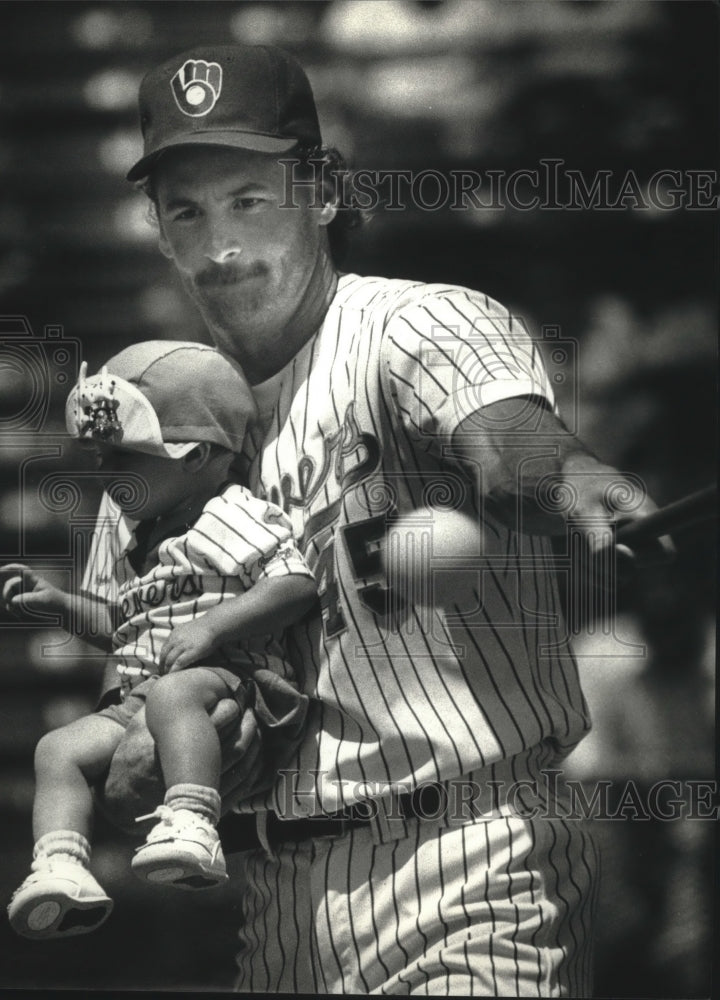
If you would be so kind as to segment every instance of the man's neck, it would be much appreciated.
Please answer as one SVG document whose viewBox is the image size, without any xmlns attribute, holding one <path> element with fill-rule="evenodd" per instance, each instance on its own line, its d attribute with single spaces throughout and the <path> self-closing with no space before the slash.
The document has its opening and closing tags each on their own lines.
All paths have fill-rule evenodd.
<svg viewBox="0 0 720 1000">
<path fill-rule="evenodd" d="M 328 253 L 324 249 L 319 255 L 305 294 L 286 329 L 288 346 L 293 345 L 282 363 L 276 370 L 280 370 L 314 334 L 323 322 L 337 289 L 338 274 Z"/>
<path fill-rule="evenodd" d="M 284 368 L 310 339 L 322 324 L 337 289 L 338 276 L 328 252 L 323 248 L 320 252 L 302 298 L 290 316 L 280 325 L 243 332 L 243 336 L 232 336 L 233 350 L 228 349 L 229 338 L 226 331 L 215 331 L 217 344 L 220 349 L 232 354 L 241 365 L 250 384 L 255 385 L 265 381 Z"/>
</svg>

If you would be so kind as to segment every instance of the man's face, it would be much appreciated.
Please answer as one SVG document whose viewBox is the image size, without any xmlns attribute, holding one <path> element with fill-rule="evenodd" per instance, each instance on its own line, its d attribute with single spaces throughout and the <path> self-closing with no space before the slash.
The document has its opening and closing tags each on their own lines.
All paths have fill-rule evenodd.
<svg viewBox="0 0 720 1000">
<path fill-rule="evenodd" d="M 199 307 L 219 347 L 233 354 L 274 345 L 303 298 L 318 257 L 322 230 L 332 216 L 320 206 L 312 206 L 313 193 L 306 188 L 296 190 L 293 199 L 297 207 L 288 207 L 285 170 L 275 157 L 249 151 L 208 147 L 186 147 L 165 153 L 156 167 L 156 189 L 161 251 L 175 263 L 187 291 Z"/>
</svg>

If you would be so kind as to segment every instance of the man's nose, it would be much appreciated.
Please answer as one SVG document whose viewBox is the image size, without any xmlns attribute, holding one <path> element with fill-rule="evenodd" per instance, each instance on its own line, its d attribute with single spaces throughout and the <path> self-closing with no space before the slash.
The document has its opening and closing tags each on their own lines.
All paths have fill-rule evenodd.
<svg viewBox="0 0 720 1000">
<path fill-rule="evenodd" d="M 212 248 L 205 252 L 205 256 L 216 264 L 222 264 L 227 263 L 239 257 L 241 253 L 241 249 L 236 246 L 221 247 Z"/>
<path fill-rule="evenodd" d="M 205 256 L 215 263 L 220 264 L 227 263 L 239 257 L 242 251 L 237 234 L 223 229 L 219 228 L 209 234 L 207 245 L 205 251 Z"/>
</svg>

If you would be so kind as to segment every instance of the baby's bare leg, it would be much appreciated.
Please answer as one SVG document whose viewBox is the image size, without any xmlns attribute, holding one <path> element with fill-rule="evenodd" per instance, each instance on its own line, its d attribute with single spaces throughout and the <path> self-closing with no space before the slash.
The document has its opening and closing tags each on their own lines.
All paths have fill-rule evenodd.
<svg viewBox="0 0 720 1000">
<path fill-rule="evenodd" d="M 151 687 L 145 705 L 147 726 L 156 743 L 166 787 L 163 805 L 154 813 L 161 819 L 148 834 L 145 844 L 137 850 L 132 862 L 133 871 L 143 880 L 184 889 L 202 889 L 211 887 L 227 880 L 225 861 L 216 828 L 221 808 L 219 789 L 221 748 L 217 731 L 210 719 L 210 714 L 220 699 L 227 696 L 229 685 L 213 671 L 202 667 L 193 667 L 162 676 Z"/>
<path fill-rule="evenodd" d="M 92 825 L 93 801 L 90 785 L 108 766 L 125 730 L 120 724 L 104 716 L 90 715 L 79 719 L 68 725 L 50 732 L 41 738 L 35 752 L 36 789 L 33 811 L 33 833 L 36 841 L 46 834 L 58 830 L 73 830 L 89 839 Z"/>
<path fill-rule="evenodd" d="M 210 714 L 220 699 L 228 696 L 228 686 L 216 673 L 202 667 L 193 667 L 160 677 L 150 691 L 146 703 L 146 722 L 157 746 L 166 787 L 189 783 L 218 789 L 220 777 L 221 751 L 218 733 L 210 718 Z"/>
</svg>

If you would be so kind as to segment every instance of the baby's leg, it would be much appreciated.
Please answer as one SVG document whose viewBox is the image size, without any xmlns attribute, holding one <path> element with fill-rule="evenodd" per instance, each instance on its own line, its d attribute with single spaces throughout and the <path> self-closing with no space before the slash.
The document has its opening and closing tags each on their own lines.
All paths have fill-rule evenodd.
<svg viewBox="0 0 720 1000">
<path fill-rule="evenodd" d="M 177 784 L 190 783 L 219 788 L 221 752 L 217 730 L 208 717 L 220 699 L 229 696 L 228 686 L 222 678 L 211 670 L 200 667 L 192 667 L 185 670 L 168 674 L 158 679 L 149 693 L 146 704 L 146 719 L 148 728 L 157 745 L 165 783 L 167 788 Z"/>
<path fill-rule="evenodd" d="M 40 740 L 35 754 L 36 790 L 33 817 L 35 840 L 31 873 L 13 894 L 8 910 L 11 926 L 21 935 L 36 939 L 57 938 L 90 932 L 103 923 L 114 905 L 89 870 L 91 848 L 89 841 L 93 802 L 89 783 L 107 767 L 124 731 L 122 725 L 107 717 L 92 715 L 50 732 Z"/>
<path fill-rule="evenodd" d="M 156 742 L 167 790 L 164 803 L 155 813 L 161 820 L 150 832 L 144 845 L 137 850 L 131 867 L 144 880 L 185 889 L 208 888 L 227 880 L 225 861 L 216 828 L 220 813 L 221 802 L 218 790 L 221 752 L 218 734 L 208 716 L 219 700 L 228 696 L 229 686 L 219 675 L 206 668 L 194 667 L 160 677 L 153 685 L 146 702 L 146 723 Z"/>
<path fill-rule="evenodd" d="M 108 766 L 125 730 L 118 722 L 104 716 L 89 715 L 61 728 L 51 731 L 41 738 L 35 752 L 36 789 L 33 812 L 33 832 L 36 840 L 48 833 L 57 830 L 73 830 L 87 838 L 90 834 L 92 825 L 93 801 L 90 785 Z"/>
</svg>

